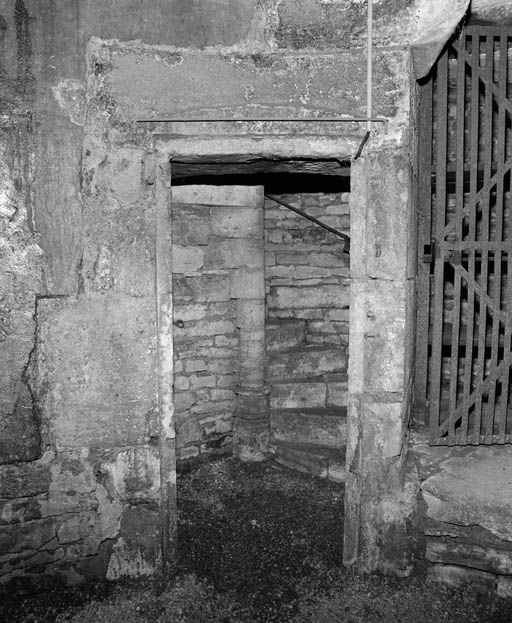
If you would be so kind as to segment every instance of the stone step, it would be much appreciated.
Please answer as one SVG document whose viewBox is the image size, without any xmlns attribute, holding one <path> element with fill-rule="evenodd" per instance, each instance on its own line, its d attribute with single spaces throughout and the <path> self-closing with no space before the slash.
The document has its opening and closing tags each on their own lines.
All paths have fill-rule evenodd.
<svg viewBox="0 0 512 623">
<path fill-rule="evenodd" d="M 270 408 L 274 410 L 289 409 L 315 409 L 327 407 L 347 406 L 347 374 L 336 374 L 334 375 L 325 375 L 317 377 L 297 378 L 269 382 L 270 392 Z"/>
<path fill-rule="evenodd" d="M 281 379 L 315 377 L 326 374 L 346 373 L 347 363 L 346 349 L 337 346 L 307 345 L 272 353 L 268 356 L 267 371 L 267 378 L 272 379 Z"/>
<path fill-rule="evenodd" d="M 312 444 L 335 448 L 345 445 L 347 434 L 347 412 L 346 407 L 324 409 L 304 409 L 300 410 L 290 409 L 270 411 L 271 437 L 275 442 L 285 442 L 301 444 Z"/>
<path fill-rule="evenodd" d="M 270 443 L 268 456 L 269 460 L 283 466 L 305 473 L 339 483 L 344 483 L 346 471 L 345 466 L 345 448 L 335 449 L 321 445 L 305 444 L 296 444 L 280 442 Z"/>
<path fill-rule="evenodd" d="M 306 333 L 306 321 L 298 319 L 267 319 L 265 330 L 266 332 L 266 346 L 267 354 L 278 351 L 297 347 L 305 343 Z"/>
</svg>

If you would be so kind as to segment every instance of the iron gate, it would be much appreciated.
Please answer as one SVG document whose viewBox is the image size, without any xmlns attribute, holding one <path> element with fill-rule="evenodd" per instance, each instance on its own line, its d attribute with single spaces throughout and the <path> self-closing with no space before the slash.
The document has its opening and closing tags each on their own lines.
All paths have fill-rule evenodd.
<svg viewBox="0 0 512 623">
<path fill-rule="evenodd" d="M 418 186 L 420 212 L 419 231 L 420 267 L 418 277 L 418 337 L 416 403 L 430 415 L 430 444 L 447 445 L 510 443 L 512 438 L 512 240 L 510 207 L 512 102 L 511 98 L 512 32 L 494 27 L 468 26 L 446 47 L 428 81 L 420 90 Z"/>
</svg>

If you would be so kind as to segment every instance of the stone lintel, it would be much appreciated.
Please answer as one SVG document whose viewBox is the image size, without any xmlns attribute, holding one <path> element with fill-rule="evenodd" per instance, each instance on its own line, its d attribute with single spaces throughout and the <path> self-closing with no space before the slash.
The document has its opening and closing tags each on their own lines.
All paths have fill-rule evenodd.
<svg viewBox="0 0 512 623">
<path fill-rule="evenodd" d="M 257 206 L 262 207 L 264 199 L 262 186 L 242 186 L 230 185 L 224 186 L 202 185 L 180 185 L 172 187 L 172 202 L 178 204 L 186 204 L 225 207 L 231 206 L 240 208 L 247 207 L 252 208 Z M 172 163 L 171 165 L 171 177 L 172 175 Z"/>
</svg>

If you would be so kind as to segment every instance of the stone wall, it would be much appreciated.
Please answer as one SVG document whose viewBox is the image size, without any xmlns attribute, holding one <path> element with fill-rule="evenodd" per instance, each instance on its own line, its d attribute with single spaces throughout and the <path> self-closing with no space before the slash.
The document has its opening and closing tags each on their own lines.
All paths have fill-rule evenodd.
<svg viewBox="0 0 512 623">
<path fill-rule="evenodd" d="M 510 445 L 450 447 L 442 446 L 430 447 L 417 434 L 412 454 L 416 463 L 421 482 L 421 492 L 425 514 L 422 529 L 422 538 L 424 542 L 424 557 L 428 575 L 434 579 L 454 585 L 471 585 L 480 591 L 495 590 L 503 596 L 512 596 L 512 533 L 509 520 L 512 506 L 512 496 L 510 486 L 512 449 Z"/>
<path fill-rule="evenodd" d="M 2 134 L 0 173 L 1 250 L 0 355 L 1 437 L 9 439 L 0 476 L 2 507 L 0 533 L 1 581 L 26 576 L 42 581 L 46 573 L 70 583 L 97 575 L 111 578 L 155 572 L 160 562 L 162 491 L 173 491 L 172 453 L 163 458 L 157 364 L 159 339 L 155 318 L 155 172 L 144 168 L 147 154 L 155 149 L 164 162 L 181 149 L 194 155 L 243 153 L 266 157 L 352 157 L 364 134 L 364 124 L 285 124 L 230 124 L 229 119 L 240 115 L 282 117 L 365 114 L 365 10 L 360 0 L 244 1 L 119 0 L 0 0 L 0 77 L 3 121 L 14 121 L 15 129 Z M 403 164 L 383 171 L 376 165 L 408 150 L 410 55 L 405 47 L 436 32 L 453 0 L 433 4 L 427 0 L 382 0 L 375 10 L 375 114 L 389 117 L 390 124 L 377 126 L 355 174 L 360 181 L 354 207 L 364 220 L 366 203 L 378 205 L 370 215 L 380 226 L 379 215 L 408 212 L 402 198 L 379 186 L 378 178 L 395 180 Z M 380 525 L 388 497 L 399 506 L 403 481 L 380 478 L 382 462 L 356 464 L 354 457 L 375 452 L 371 427 L 362 424 L 355 400 L 366 402 L 378 423 L 387 415 L 386 428 L 396 427 L 402 439 L 404 382 L 371 389 L 372 395 L 353 384 L 352 467 L 346 532 L 353 536 L 364 525 L 360 548 L 350 548 L 349 563 L 381 548 L 372 524 Z M 378 335 L 365 356 L 372 378 L 386 378 L 388 345 L 406 340 L 403 333 L 406 291 L 403 275 L 376 273 L 372 265 L 365 276 L 357 272 L 353 291 L 351 347 L 357 356 Z M 170 139 L 160 144 L 135 120 L 141 117 L 184 115 L 225 116 L 226 123 L 215 126 L 171 127 Z M 392 310 L 376 323 L 374 309 L 365 304 L 372 286 Z M 370 259 L 389 267 L 387 246 L 379 239 L 363 249 Z M 454 25 L 468 4 L 459 0 L 450 14 Z M 399 221 L 398 250 L 406 248 L 405 226 Z M 256 301 L 256 289 L 237 293 L 239 300 Z M 396 443 L 390 449 L 396 474 L 400 472 Z M 245 325 L 249 347 L 258 338 Z M 382 559 L 393 566 L 394 552 L 384 552 Z M 371 177 L 373 191 L 368 199 L 363 188 Z M 405 513 L 398 512 L 387 524 L 397 525 Z M 172 422 L 166 421 L 170 447 L 173 442 Z M 402 370 L 404 348 L 393 361 Z M 370 561 L 364 568 L 385 567 Z M 18 119 L 29 121 L 22 132 Z M 160 468 L 167 486 L 160 487 Z M 361 221 L 350 227 L 356 235 Z M 363 453 L 356 442 L 364 438 Z M 408 185 L 403 176 L 397 186 Z"/>
<path fill-rule="evenodd" d="M 343 481 L 345 477 L 346 411 L 348 400 L 347 382 L 349 291 L 349 256 L 344 252 L 345 244 L 342 238 L 267 198 L 265 213 L 265 248 L 267 303 L 267 382 L 270 392 L 271 454 L 275 462 L 334 481 Z M 281 200 L 304 211 L 327 225 L 346 233 L 349 228 L 349 193 L 306 193 L 277 196 Z"/>
<path fill-rule="evenodd" d="M 221 454 L 232 451 L 233 419 L 236 408 L 236 393 L 240 380 L 240 332 L 237 314 L 237 301 L 250 280 L 263 272 L 262 236 L 263 226 L 262 188 L 233 186 L 184 186 L 172 188 L 172 255 L 174 322 L 174 390 L 177 433 L 177 459 L 183 460 L 202 455 Z"/>
<path fill-rule="evenodd" d="M 343 252 L 344 244 L 342 239 L 295 213 L 267 198 L 265 202 L 265 270 L 267 301 L 267 318 L 305 320 L 305 344 L 340 345 L 340 357 L 344 355 L 346 372 L 346 349 L 348 342 L 349 296 L 348 288 L 349 268 L 349 256 Z M 348 234 L 349 228 L 349 193 L 303 193 L 277 196 L 284 202 L 299 208 L 328 225 Z"/>
</svg>

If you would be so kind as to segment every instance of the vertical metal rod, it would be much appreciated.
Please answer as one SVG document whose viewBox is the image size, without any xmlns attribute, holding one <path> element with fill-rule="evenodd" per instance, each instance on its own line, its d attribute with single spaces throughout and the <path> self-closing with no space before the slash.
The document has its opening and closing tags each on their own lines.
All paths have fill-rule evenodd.
<svg viewBox="0 0 512 623">
<path fill-rule="evenodd" d="M 505 175 L 503 169 L 503 163 L 508 154 L 508 148 L 506 134 L 506 117 L 504 113 L 504 98 L 499 102 L 500 120 L 497 131 L 502 134 L 500 140 L 497 166 L 499 171 L 497 189 L 497 199 L 499 203 L 502 221 L 505 213 L 506 213 L 509 227 L 511 221 L 510 206 L 506 212 L 506 198 L 510 193 L 510 187 L 512 176 L 508 172 L 508 189 L 505 185 Z M 507 319 L 505 325 L 503 350 L 504 348 L 504 360 L 511 351 L 512 321 L 510 316 L 512 309 L 512 253 L 509 248 L 505 254 L 507 258 L 506 289 L 505 303 Z M 505 443 L 505 438 L 509 407 L 510 375 L 510 365 L 508 365 L 502 379 L 501 409 L 498 413 L 499 421 L 498 432 L 498 443 Z M 505 99 L 507 95 L 507 87 L 509 71 L 508 62 L 509 45 L 507 33 L 502 33 L 500 40 L 500 75 L 499 90 Z M 502 238 L 508 242 L 511 235 L 510 229 L 508 226 L 505 234 L 505 223 L 503 223 Z"/>
<path fill-rule="evenodd" d="M 417 297 L 417 331 L 416 354 L 415 391 L 415 413 L 418 423 L 426 424 L 427 414 L 426 410 L 429 367 L 430 295 L 430 280 L 431 264 L 423 261 L 423 254 L 425 245 L 432 245 L 432 160 L 433 120 L 432 116 L 433 102 L 433 80 L 429 79 L 424 85 L 419 85 L 418 145 L 417 164 L 418 186 L 418 274 Z"/>
<path fill-rule="evenodd" d="M 441 398 L 442 384 L 442 347 L 444 327 L 443 315 L 444 305 L 445 253 L 441 250 L 436 252 L 434 273 L 432 355 L 432 367 L 430 411 L 430 438 L 432 443 L 436 443 L 439 439 L 439 427 L 441 423 L 441 415 L 442 402 Z M 436 189 L 435 218 L 436 242 L 442 243 L 446 221 L 446 182 L 448 115 L 448 52 L 446 49 L 438 62 L 437 85 L 437 107 L 436 114 L 437 118 L 436 141 Z"/>
<path fill-rule="evenodd" d="M 465 61 L 460 53 L 457 59 L 457 87 L 456 122 L 456 203 L 455 219 L 457 224 L 455 236 L 457 241 L 462 242 L 463 236 L 464 183 L 465 122 Z M 460 272 L 454 271 L 454 302 L 452 324 L 451 360 L 450 383 L 450 391 L 449 414 L 454 413 L 458 402 L 460 366 L 459 351 L 461 326 L 460 328 L 462 296 L 461 298 L 462 280 Z M 465 35 L 462 34 L 459 45 L 465 49 Z"/>
<path fill-rule="evenodd" d="M 479 147 L 479 129 L 480 125 L 479 104 L 479 70 L 480 36 L 478 32 L 473 32 L 471 39 L 471 105 L 470 138 L 470 201 L 474 200 L 477 194 L 478 184 Z M 475 427 L 475 421 L 470 421 L 469 412 L 471 405 L 471 396 L 473 384 L 473 371 L 475 362 L 473 350 L 474 346 L 475 312 L 475 289 L 468 284 L 467 318 L 466 333 L 466 347 L 464 369 L 463 403 L 462 412 L 461 439 L 467 444 L 471 426 Z M 476 217 L 478 202 L 475 201 L 469 212 L 469 225 L 468 242 L 476 243 Z M 468 249 L 468 274 L 477 281 L 476 268 L 476 258 L 475 245 L 472 249 Z M 476 407 L 473 414 L 476 415 Z"/>
<path fill-rule="evenodd" d="M 486 80 L 484 113 L 481 125 L 483 140 L 484 159 L 483 157 L 484 172 L 483 187 L 487 186 L 491 177 L 493 133 L 492 112 L 493 97 L 490 88 L 493 80 L 494 58 L 494 37 L 488 33 L 486 37 L 485 55 L 485 72 Z M 486 355 L 487 331 L 487 319 L 488 303 L 480 295 L 480 312 L 478 324 L 478 357 L 476 387 L 481 386 L 484 380 L 486 364 L 488 359 Z M 484 391 L 479 391 L 475 403 L 475 429 L 473 435 L 473 444 L 479 444 L 482 433 L 482 420 L 485 428 L 485 414 L 491 407 L 488 394 L 487 407 L 484 399 Z M 482 199 L 481 204 L 482 219 L 480 240 L 484 243 L 490 242 L 490 229 L 489 225 L 491 200 L 491 193 L 489 188 Z M 480 284 L 483 292 L 488 294 L 489 268 L 489 248 L 482 245 L 481 256 Z M 493 322 L 498 319 L 493 317 Z"/>
<path fill-rule="evenodd" d="M 373 0 L 368 0 L 367 23 L 367 119 L 368 117 L 367 126 L 367 132 L 370 133 L 372 129 L 372 122 L 371 120 L 373 108 L 373 94 L 372 90 L 373 74 L 373 61 L 372 57 L 373 51 Z"/>
</svg>

